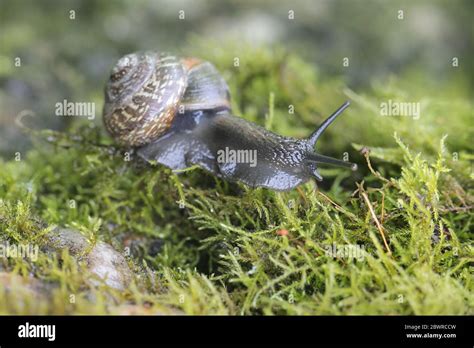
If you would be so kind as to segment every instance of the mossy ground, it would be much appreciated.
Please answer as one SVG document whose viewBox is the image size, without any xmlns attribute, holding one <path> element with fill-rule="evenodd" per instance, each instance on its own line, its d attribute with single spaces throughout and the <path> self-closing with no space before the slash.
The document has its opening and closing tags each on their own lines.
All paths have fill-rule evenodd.
<svg viewBox="0 0 474 348">
<path fill-rule="evenodd" d="M 318 145 L 318 152 L 342 158 L 344 152 L 360 167 L 356 174 L 337 169 L 322 170 L 325 181 L 318 187 L 312 182 L 290 192 L 280 193 L 223 181 L 199 169 L 193 169 L 178 175 L 161 166 L 147 166 L 134 159 L 125 162 L 123 153 L 107 150 L 113 143 L 101 126 L 92 126 L 86 121 L 75 121 L 68 132 L 62 134 L 43 132 L 45 136 L 33 137 L 35 147 L 18 160 L 0 161 L 0 231 L 2 239 L 14 243 L 42 244 L 42 235 L 56 226 L 70 226 L 83 232 L 91 241 L 102 240 L 121 250 L 133 249 L 127 259 L 136 277 L 127 291 L 120 292 L 91 285 L 88 273 L 67 254 L 59 259 L 42 252 L 36 262 L 20 259 L 0 259 L 0 266 L 4 271 L 20 275 L 27 283 L 34 277 L 55 287 L 48 298 L 36 300 L 20 286 L 8 294 L 0 283 L 0 313 L 102 314 L 120 312 L 120 308 L 132 304 L 142 313 L 166 312 L 168 307 L 194 314 L 473 314 L 472 183 L 472 103 L 458 80 L 443 82 L 443 86 L 429 85 L 414 74 L 374 83 L 373 88 L 359 92 L 347 88 L 342 80 L 320 76 L 312 65 L 283 50 L 248 49 L 238 70 L 223 49 L 199 50 L 222 71 L 232 90 L 234 112 L 281 134 L 303 138 L 346 99 L 353 100 L 352 106 L 324 135 Z M 421 118 L 380 116 L 380 100 L 421 101 Z M 364 255 L 358 259 L 329 255 L 328 246 L 342 247 L 357 244 Z M 288 112 L 290 104 L 295 107 L 294 115 Z"/>
</svg>

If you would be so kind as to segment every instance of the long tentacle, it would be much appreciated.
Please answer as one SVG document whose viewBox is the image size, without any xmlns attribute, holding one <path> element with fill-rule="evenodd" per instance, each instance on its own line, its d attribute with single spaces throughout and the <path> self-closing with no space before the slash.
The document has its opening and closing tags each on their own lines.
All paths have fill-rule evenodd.
<svg viewBox="0 0 474 348">
<path fill-rule="evenodd" d="M 313 146 L 315 145 L 318 139 L 321 135 L 332 122 L 350 105 L 350 101 L 347 101 L 339 107 L 335 112 L 324 121 L 316 131 L 312 133 L 308 139 L 309 143 Z"/>
</svg>

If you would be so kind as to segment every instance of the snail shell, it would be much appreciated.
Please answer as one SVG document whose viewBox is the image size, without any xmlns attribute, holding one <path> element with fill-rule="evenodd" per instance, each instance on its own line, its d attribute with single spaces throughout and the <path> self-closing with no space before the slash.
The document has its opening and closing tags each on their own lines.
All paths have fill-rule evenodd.
<svg viewBox="0 0 474 348">
<path fill-rule="evenodd" d="M 265 187 L 277 190 L 289 190 L 313 178 L 323 180 L 316 167 L 321 163 L 331 164 L 355 170 L 357 165 L 315 153 L 314 148 L 316 142 L 324 131 L 349 104 L 345 103 L 321 124 L 319 128 L 306 139 L 296 139 L 275 134 L 251 122 L 231 114 L 229 89 L 225 81 L 211 63 L 192 58 L 179 58 L 175 56 L 153 52 L 128 54 L 119 60 L 113 69 L 105 90 L 104 121 L 106 129 L 122 146 L 137 148 L 138 155 L 150 163 L 161 163 L 172 169 L 183 169 L 195 164 L 216 175 L 232 181 L 240 181 L 252 187 Z M 237 153 L 243 151 L 254 152 L 258 158 L 254 163 L 223 160 L 219 157 L 223 150 Z"/>
<path fill-rule="evenodd" d="M 147 144 L 163 135 L 171 126 L 176 114 L 194 110 L 199 110 L 223 108 L 230 108 L 230 96 L 227 85 L 214 66 L 207 62 L 192 58 L 181 59 L 174 56 L 152 52 L 146 52 L 138 54 L 130 54 L 123 57 L 119 60 L 113 69 L 105 90 L 104 121 L 107 130 L 121 145 L 138 146 Z"/>
</svg>

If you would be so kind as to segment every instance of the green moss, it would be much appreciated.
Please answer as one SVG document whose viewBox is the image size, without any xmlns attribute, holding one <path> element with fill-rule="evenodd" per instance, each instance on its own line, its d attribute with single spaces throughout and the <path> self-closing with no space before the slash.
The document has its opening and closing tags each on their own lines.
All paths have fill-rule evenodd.
<svg viewBox="0 0 474 348">
<path fill-rule="evenodd" d="M 235 68 L 233 58 L 223 49 L 203 51 L 221 70 L 231 86 L 235 113 L 284 135 L 305 137 L 332 111 L 350 96 L 354 104 L 322 139 L 317 151 L 340 157 L 345 151 L 360 169 L 355 175 L 339 169 L 322 170 L 326 181 L 318 189 L 312 182 L 290 192 L 278 193 L 264 189 L 250 189 L 240 184 L 225 182 L 195 167 L 178 175 L 161 166 L 149 167 L 134 159 L 126 162 L 121 151 L 111 151 L 112 142 L 102 129 L 78 122 L 66 133 L 43 132 L 34 138 L 35 146 L 22 161 L 0 161 L 0 232 L 3 241 L 43 245 L 42 237 L 56 226 L 69 226 L 79 230 L 93 243 L 101 239 L 122 252 L 133 240 L 139 251 L 127 257 L 135 276 L 129 290 L 119 293 L 104 286 L 93 286 L 85 267 L 66 254 L 55 258 L 42 249 L 37 262 L 21 259 L 2 259 L 0 269 L 33 285 L 33 277 L 55 290 L 37 301 L 31 301 L 28 289 L 16 283 L 17 292 L 9 292 L 4 282 L 0 287 L 0 313 L 117 313 L 127 304 L 162 313 L 169 305 L 190 314 L 473 314 L 472 249 L 472 146 L 468 132 L 473 104 L 463 97 L 437 98 L 443 91 L 429 91 L 394 79 L 357 94 L 337 79 L 324 79 L 307 63 L 286 51 L 246 48 L 240 68 Z M 422 116 L 417 120 L 400 117 L 380 117 L 378 110 L 380 100 L 408 98 L 422 101 Z M 361 253 L 357 259 L 330 255 L 329 248 L 348 245 L 358 248 Z M 372 150 L 366 157 L 358 151 L 365 146 Z M 159 251 L 151 251 L 153 242 L 159 242 Z M 289 105 L 295 106 L 295 114 L 289 113 Z"/>
</svg>

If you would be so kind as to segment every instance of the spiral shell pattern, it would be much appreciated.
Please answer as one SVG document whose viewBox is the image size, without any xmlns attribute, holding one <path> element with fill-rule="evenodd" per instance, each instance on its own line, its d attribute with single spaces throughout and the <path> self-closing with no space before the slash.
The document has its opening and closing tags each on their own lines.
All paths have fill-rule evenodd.
<svg viewBox="0 0 474 348">
<path fill-rule="evenodd" d="M 113 69 L 105 90 L 105 101 L 103 117 L 106 129 L 120 144 L 130 146 L 142 146 L 158 138 L 170 128 L 187 85 L 187 73 L 179 58 L 170 55 L 153 52 L 145 52 L 126 55 L 119 60 Z"/>
</svg>

